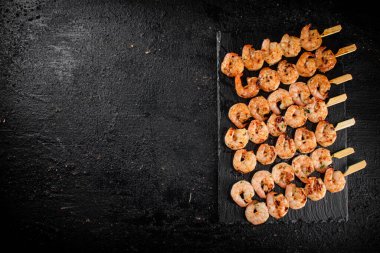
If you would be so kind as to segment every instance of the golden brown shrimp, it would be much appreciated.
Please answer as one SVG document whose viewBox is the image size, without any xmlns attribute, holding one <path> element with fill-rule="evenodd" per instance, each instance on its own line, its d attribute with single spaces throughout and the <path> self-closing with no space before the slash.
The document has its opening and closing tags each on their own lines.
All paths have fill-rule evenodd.
<svg viewBox="0 0 380 253">
<path fill-rule="evenodd" d="M 327 190 L 333 193 L 339 192 L 343 190 L 345 186 L 346 182 L 346 180 L 342 172 L 340 171 L 334 171 L 334 169 L 333 168 L 329 168 L 328 170 L 327 168 L 324 178 L 324 182 Z"/>
<path fill-rule="evenodd" d="M 269 217 L 269 214 L 268 209 L 265 203 L 263 202 L 259 202 L 256 200 L 255 200 L 247 206 L 245 210 L 245 215 L 247 220 L 251 223 L 255 225 L 259 225 L 265 223 Z"/>
<path fill-rule="evenodd" d="M 283 60 L 278 64 L 277 71 L 280 77 L 281 82 L 284 84 L 291 84 L 297 81 L 299 74 L 297 70 L 296 65 L 288 62 L 285 60 Z"/>
<path fill-rule="evenodd" d="M 293 128 L 296 128 L 302 126 L 306 123 L 307 119 L 307 116 L 304 109 L 301 107 L 297 105 L 291 105 L 287 110 L 284 116 L 284 119 L 287 124 L 288 125 Z"/>
<path fill-rule="evenodd" d="M 266 125 L 263 121 L 256 120 L 252 120 L 250 124 L 249 123 L 248 131 L 249 137 L 252 142 L 256 144 L 258 144 L 262 143 L 267 140 L 269 135 L 269 131 Z"/>
<path fill-rule="evenodd" d="M 235 77 L 235 89 L 238 95 L 239 96 L 243 98 L 251 98 L 256 96 L 259 92 L 260 88 L 258 84 L 258 78 L 256 77 L 247 77 L 247 85 L 243 87 L 241 79 L 242 74 L 240 74 Z"/>
<path fill-rule="evenodd" d="M 296 187 L 296 185 L 294 184 L 289 184 L 286 186 L 285 195 L 289 202 L 289 207 L 292 209 L 300 209 L 304 207 L 306 205 L 307 201 L 307 194 L 304 188 Z"/>
<path fill-rule="evenodd" d="M 280 110 L 283 110 L 287 108 L 294 103 L 288 91 L 284 89 L 281 88 L 273 92 L 269 95 L 267 100 L 268 100 L 269 105 L 272 112 L 278 115 L 282 113 L 281 112 Z M 279 106 L 278 108 L 278 105 L 279 102 L 281 102 Z"/>
<path fill-rule="evenodd" d="M 283 54 L 282 49 L 279 43 L 275 42 L 270 42 L 270 40 L 269 39 L 265 39 L 262 44 L 262 49 L 264 56 L 264 60 L 270 65 L 272 65 L 280 61 L 281 59 Z"/>
<path fill-rule="evenodd" d="M 251 183 L 255 191 L 260 198 L 266 198 L 267 193 L 273 190 L 275 185 L 274 186 L 274 181 L 272 175 L 269 171 L 262 170 L 255 173 L 252 178 Z"/>
<path fill-rule="evenodd" d="M 276 137 L 286 132 L 287 125 L 281 115 L 271 114 L 267 122 L 267 126 L 270 134 L 275 137 Z"/>
<path fill-rule="evenodd" d="M 229 111 L 228 116 L 231 121 L 236 127 L 240 128 L 244 128 L 247 124 L 251 116 L 249 109 L 247 105 L 243 103 L 237 103 L 232 106 Z"/>
<path fill-rule="evenodd" d="M 314 132 L 311 131 L 304 127 L 300 128 L 298 128 L 295 132 L 294 138 L 297 149 L 302 153 L 308 153 L 313 152 L 317 145 L 316 137 L 314 133 Z"/>
<path fill-rule="evenodd" d="M 252 45 L 251 45 L 247 44 L 249 45 L 244 45 L 242 52 L 242 59 L 246 68 L 251 71 L 255 71 L 261 69 L 263 65 L 264 61 L 264 56 L 262 51 L 260 50 L 255 50 Z"/>
<path fill-rule="evenodd" d="M 300 155 L 293 159 L 292 164 L 294 171 L 295 174 L 302 182 L 307 183 L 308 183 L 308 177 L 313 171 L 314 173 L 314 167 L 313 162 L 311 158 L 305 155 Z"/>
<path fill-rule="evenodd" d="M 280 219 L 286 215 L 289 209 L 289 203 L 285 196 L 283 194 L 274 192 L 270 192 L 267 196 L 267 204 L 268 210 L 270 215 L 276 219 Z"/>
<path fill-rule="evenodd" d="M 315 53 L 317 64 L 318 69 L 322 72 L 326 72 L 334 68 L 337 62 L 335 55 L 331 50 L 329 50 L 323 51 L 327 48 L 325 47 L 321 47 L 317 49 Z"/>
<path fill-rule="evenodd" d="M 311 177 L 308 180 L 308 181 L 305 186 L 305 190 L 307 194 L 309 199 L 313 201 L 317 201 L 321 199 L 325 196 L 326 192 L 326 187 L 321 178 Z"/>
<path fill-rule="evenodd" d="M 232 186 L 230 194 L 235 203 L 241 207 L 245 207 L 250 203 L 252 202 L 252 199 L 255 194 L 254 190 L 251 184 L 244 180 L 242 180 L 237 182 Z M 242 194 L 243 196 L 245 198 L 242 198 Z"/>
<path fill-rule="evenodd" d="M 322 39 L 318 31 L 319 30 L 310 30 L 311 24 L 304 26 L 303 29 L 301 31 L 300 39 L 302 48 L 303 48 L 308 51 L 312 51 L 315 50 L 320 47 L 322 43 Z"/>
<path fill-rule="evenodd" d="M 298 55 L 301 50 L 301 45 L 300 38 L 286 34 L 284 34 L 280 42 L 280 45 L 283 52 L 283 55 L 286 57 L 294 57 Z"/>
<path fill-rule="evenodd" d="M 307 115 L 307 117 L 310 122 L 317 123 L 322 120 L 325 120 L 328 114 L 328 109 L 326 103 L 317 99 L 315 97 L 311 99 L 311 103 L 310 103 L 305 106 L 305 110 Z"/>
<path fill-rule="evenodd" d="M 278 156 L 283 159 L 289 159 L 293 157 L 295 155 L 296 149 L 295 141 L 291 138 L 290 138 L 285 134 L 281 134 L 278 138 L 275 147 L 275 149 Z"/>
<path fill-rule="evenodd" d="M 325 172 L 332 163 L 332 158 L 329 150 L 324 148 L 319 148 L 312 152 L 310 156 L 313 161 L 314 166 L 315 170 L 319 172 L 320 173 L 325 173 Z"/>
<path fill-rule="evenodd" d="M 253 151 L 248 151 L 245 149 L 240 149 L 235 152 L 233 159 L 233 166 L 235 170 L 240 172 L 244 174 L 250 172 L 254 170 L 256 166 L 256 157 Z"/>
<path fill-rule="evenodd" d="M 337 135 L 334 126 L 326 121 L 320 121 L 317 126 L 315 132 L 316 139 L 318 143 L 319 144 L 324 147 L 330 146 L 331 145 L 335 142 Z"/>
<path fill-rule="evenodd" d="M 276 158 L 277 155 L 276 154 L 275 147 L 267 144 L 261 144 L 258 149 L 256 155 L 257 161 L 264 165 L 272 164 Z"/>
<path fill-rule="evenodd" d="M 330 89 L 331 85 L 327 77 L 323 75 L 319 74 L 316 74 L 315 76 L 310 79 L 309 79 L 307 84 L 311 94 L 316 98 L 321 100 L 325 100 L 328 96 L 328 93 Z"/>
<path fill-rule="evenodd" d="M 268 102 L 263 96 L 259 96 L 259 97 L 252 98 L 249 103 L 248 107 L 252 116 L 256 119 L 261 121 L 265 121 L 266 119 L 266 115 L 270 113 L 270 107 Z"/>
<path fill-rule="evenodd" d="M 221 65 L 221 69 L 222 73 L 223 73 L 229 77 L 234 77 L 240 74 L 244 71 L 244 65 L 243 61 L 239 55 L 235 53 L 227 53 L 225 56 Z"/>
<path fill-rule="evenodd" d="M 317 64 L 313 54 L 310 52 L 304 52 L 299 58 L 296 64 L 296 67 L 298 72 L 300 76 L 305 77 L 309 77 L 313 76 L 317 69 Z"/>
<path fill-rule="evenodd" d="M 272 169 L 272 176 L 276 184 L 277 184 L 281 187 L 284 188 L 294 180 L 294 174 L 293 167 L 290 165 L 284 162 L 283 162 L 275 165 Z"/>
<path fill-rule="evenodd" d="M 270 92 L 275 90 L 279 87 L 280 83 L 280 79 L 279 74 L 274 70 L 269 68 L 269 67 L 265 67 L 260 71 L 259 76 L 259 84 L 261 89 L 266 92 Z"/>
<path fill-rule="evenodd" d="M 249 136 L 247 131 L 245 128 L 239 129 L 229 128 L 225 136 L 225 142 L 226 146 L 233 150 L 243 149 L 247 144 L 249 140 Z"/>
<path fill-rule="evenodd" d="M 298 82 L 291 84 L 289 88 L 289 93 L 292 98 L 294 103 L 300 106 L 304 106 L 311 102 L 310 96 L 311 96 L 310 90 L 306 84 L 302 82 Z"/>
</svg>

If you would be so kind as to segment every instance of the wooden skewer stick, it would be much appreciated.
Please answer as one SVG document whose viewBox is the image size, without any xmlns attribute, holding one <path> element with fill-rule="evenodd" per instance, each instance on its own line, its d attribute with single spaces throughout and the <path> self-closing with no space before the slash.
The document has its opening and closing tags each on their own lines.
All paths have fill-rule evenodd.
<svg viewBox="0 0 380 253">
<path fill-rule="evenodd" d="M 331 28 L 326 28 L 321 35 L 322 38 L 339 32 L 342 30 L 342 26 L 340 25 L 336 25 L 338 26 L 329 27 Z"/>
<path fill-rule="evenodd" d="M 330 83 L 338 85 L 345 82 L 349 81 L 353 79 L 351 74 L 345 74 L 345 75 L 335 78 L 329 81 Z"/>
<path fill-rule="evenodd" d="M 352 126 L 356 124 L 354 123 L 356 123 L 354 118 L 351 119 L 347 120 L 346 120 L 339 123 L 335 126 L 335 131 L 339 131 L 341 130 Z"/>
<path fill-rule="evenodd" d="M 347 171 L 343 174 L 345 177 L 349 175 L 365 168 L 367 164 L 365 160 L 362 160 L 362 161 L 348 167 Z"/>
<path fill-rule="evenodd" d="M 354 149 L 350 147 L 351 148 L 347 148 L 337 152 L 332 155 L 333 158 L 341 159 L 342 158 L 350 155 L 356 152 L 355 151 Z"/>
<path fill-rule="evenodd" d="M 355 44 L 354 44 L 347 46 L 339 49 L 337 53 L 335 55 L 336 59 L 337 58 L 346 54 L 351 53 L 357 50 L 357 48 Z"/>
<path fill-rule="evenodd" d="M 347 96 L 344 92 L 344 94 L 342 94 L 338 96 L 331 98 L 329 100 L 326 104 L 327 107 L 329 107 L 343 102 L 347 100 Z"/>
<path fill-rule="evenodd" d="M 342 30 L 342 26 L 340 25 L 336 25 L 338 26 L 329 27 L 331 28 L 326 28 L 321 35 L 321 37 L 325 37 L 339 32 Z"/>
</svg>

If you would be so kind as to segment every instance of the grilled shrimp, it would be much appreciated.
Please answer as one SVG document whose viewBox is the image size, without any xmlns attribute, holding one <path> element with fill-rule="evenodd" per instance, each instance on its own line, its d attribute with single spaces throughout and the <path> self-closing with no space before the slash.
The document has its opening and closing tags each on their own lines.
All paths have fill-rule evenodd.
<svg viewBox="0 0 380 253">
<path fill-rule="evenodd" d="M 324 178 L 324 182 L 327 190 L 333 193 L 339 192 L 343 190 L 345 186 L 346 182 L 346 180 L 342 172 L 340 171 L 334 171 L 334 169 L 333 168 L 329 168 L 328 170 L 327 168 Z"/>
<path fill-rule="evenodd" d="M 280 77 L 281 82 L 284 84 L 290 84 L 295 83 L 299 76 L 296 66 L 296 65 L 293 64 L 286 61 L 287 60 L 283 60 L 278 64 L 277 71 Z"/>
<path fill-rule="evenodd" d="M 266 115 L 270 113 L 270 107 L 268 102 L 263 96 L 259 96 L 259 97 L 252 98 L 249 103 L 248 107 L 252 116 L 256 119 L 261 121 L 265 121 L 266 119 Z"/>
<path fill-rule="evenodd" d="M 260 50 L 255 50 L 252 45 L 248 45 L 250 44 L 243 46 L 242 55 L 242 59 L 244 64 L 247 69 L 251 71 L 255 71 L 261 69 L 263 65 L 264 61 L 264 56 L 262 51 Z"/>
<path fill-rule="evenodd" d="M 247 206 L 245 210 L 245 215 L 247 220 L 251 223 L 255 225 L 259 225 L 265 223 L 269 217 L 269 214 L 268 209 L 265 203 L 263 202 L 259 202 L 256 200 L 255 200 Z"/>
<path fill-rule="evenodd" d="M 271 114 L 267 122 L 267 126 L 270 134 L 275 137 L 276 137 L 286 132 L 287 125 L 281 115 Z"/>
<path fill-rule="evenodd" d="M 270 215 L 276 219 L 280 219 L 286 215 L 289 209 L 289 203 L 285 196 L 283 194 L 274 192 L 270 192 L 267 196 L 267 204 L 268 210 Z"/>
<path fill-rule="evenodd" d="M 305 77 L 309 77 L 313 76 L 317 69 L 317 64 L 313 54 L 310 52 L 304 52 L 299 58 L 296 64 L 296 67 L 298 72 L 300 76 Z"/>
<path fill-rule="evenodd" d="M 325 172 L 327 169 L 332 163 L 332 158 L 329 150 L 324 148 L 319 148 L 312 152 L 310 156 L 313 161 L 314 166 L 315 170 L 321 173 L 325 173 Z"/>
<path fill-rule="evenodd" d="M 275 147 L 275 149 L 278 156 L 283 159 L 289 159 L 293 157 L 295 155 L 296 149 L 295 141 L 291 138 L 290 138 L 285 134 L 281 134 L 278 138 Z"/>
<path fill-rule="evenodd" d="M 321 100 L 325 100 L 328 96 L 328 93 L 330 89 L 331 85 L 327 77 L 323 75 L 319 74 L 316 74 L 315 76 L 310 79 L 309 79 L 307 84 L 311 94 L 316 98 Z"/>
<path fill-rule="evenodd" d="M 225 136 L 225 142 L 226 146 L 233 150 L 236 150 L 244 148 L 247 144 L 249 140 L 249 136 L 247 131 L 245 128 L 239 129 L 229 128 Z"/>
<path fill-rule="evenodd" d="M 292 98 L 294 103 L 300 106 L 304 106 L 311 102 L 310 98 L 311 94 L 309 89 L 307 85 L 305 83 L 301 82 L 297 82 L 292 84 L 291 84 L 289 88 L 289 93 Z"/>
<path fill-rule="evenodd" d="M 247 124 L 248 120 L 252 117 L 251 116 L 249 109 L 247 105 L 243 103 L 237 103 L 232 106 L 229 111 L 228 116 L 231 121 L 236 127 L 240 128 L 244 128 Z"/>
<path fill-rule="evenodd" d="M 322 120 L 325 120 L 328 114 L 328 109 L 326 103 L 317 99 L 314 97 L 313 99 L 312 97 L 311 103 L 307 104 L 305 107 L 305 112 L 306 110 L 307 117 L 310 122 L 317 123 Z"/>
<path fill-rule="evenodd" d="M 235 53 L 227 53 L 225 56 L 221 65 L 221 69 L 222 73 L 223 73 L 229 77 L 234 77 L 240 74 L 244 71 L 244 65 L 243 61 L 239 55 Z"/>
<path fill-rule="evenodd" d="M 235 203 L 241 207 L 245 207 L 250 203 L 252 202 L 252 199 L 255 194 L 254 190 L 251 184 L 244 180 L 242 180 L 237 182 L 233 185 L 230 193 L 232 198 L 235 202 Z M 245 198 L 242 198 L 242 194 L 243 196 Z"/>
<path fill-rule="evenodd" d="M 256 155 L 257 161 L 264 165 L 272 164 L 276 158 L 277 155 L 276 154 L 275 147 L 267 144 L 261 144 L 258 149 L 256 153 Z"/>
<path fill-rule="evenodd" d="M 304 109 L 301 107 L 297 105 L 291 105 L 287 110 L 284 116 L 284 119 L 287 124 L 288 125 L 293 128 L 296 128 L 302 126 L 306 123 L 307 119 L 307 116 Z"/>
<path fill-rule="evenodd" d="M 335 142 L 337 135 L 334 126 L 326 121 L 320 121 L 317 126 L 315 132 L 316 139 L 318 143 L 319 144 L 324 147 L 330 146 L 331 145 Z"/>
<path fill-rule="evenodd" d="M 260 198 L 264 198 L 265 199 L 268 192 L 271 192 L 274 188 L 274 181 L 272 175 L 269 171 L 262 170 L 257 172 L 253 175 L 251 183 L 255 191 Z"/>
<path fill-rule="evenodd" d="M 285 195 L 289 202 L 289 207 L 292 209 L 300 209 L 304 207 L 306 205 L 307 201 L 307 195 L 305 189 L 298 187 L 297 188 L 295 184 L 289 184 L 286 186 Z"/>
<path fill-rule="evenodd" d="M 249 137 L 252 142 L 256 144 L 258 144 L 262 143 L 267 140 L 269 135 L 269 131 L 266 125 L 263 121 L 256 120 L 252 120 L 250 124 L 249 123 L 248 131 Z"/>
<path fill-rule="evenodd" d="M 245 149 L 240 149 L 235 152 L 233 159 L 233 166 L 235 170 L 245 174 L 250 172 L 254 170 L 256 166 L 256 157 L 253 151 L 248 151 Z"/>
<path fill-rule="evenodd" d="M 268 97 L 269 106 L 273 113 L 278 114 L 278 115 L 282 113 L 281 112 L 280 110 L 283 110 L 287 108 L 294 103 L 288 91 L 285 90 L 281 88 L 277 90 L 271 93 Z M 279 106 L 278 108 L 278 105 L 279 102 L 281 102 Z"/>
<path fill-rule="evenodd" d="M 245 86 L 243 86 L 241 79 L 242 74 L 240 74 L 235 77 L 235 89 L 238 95 L 239 96 L 243 98 L 251 98 L 256 96 L 259 92 L 260 88 L 258 84 L 258 78 L 256 77 L 247 77 L 247 85 Z"/>
<path fill-rule="evenodd" d="M 321 178 L 311 177 L 308 180 L 308 181 L 305 186 L 305 189 L 309 199 L 313 201 L 317 201 L 321 199 L 325 196 L 326 192 L 326 187 Z"/>
<path fill-rule="evenodd" d="M 315 50 L 320 47 L 322 43 L 322 39 L 318 31 L 319 30 L 310 30 L 311 24 L 304 26 L 303 29 L 301 31 L 300 39 L 302 48 L 303 48 L 308 51 L 312 51 Z"/>
<path fill-rule="evenodd" d="M 272 169 L 272 176 L 276 184 L 277 184 L 281 187 L 284 188 L 294 180 L 294 174 L 293 167 L 290 165 L 284 162 L 283 162 L 275 165 Z"/>
<path fill-rule="evenodd" d="M 293 159 L 292 164 L 294 171 L 295 174 L 302 182 L 307 183 L 308 183 L 308 177 L 313 171 L 314 173 L 314 167 L 313 162 L 311 158 L 305 155 L 300 155 Z"/>
<path fill-rule="evenodd" d="M 280 42 L 280 45 L 283 52 L 283 55 L 286 57 L 294 57 L 298 55 L 301 50 L 301 43 L 299 38 L 294 36 L 291 36 L 287 34 L 284 34 Z"/>
<path fill-rule="evenodd" d="M 275 42 L 270 42 L 270 40 L 269 39 L 265 39 L 262 44 L 262 49 L 264 56 L 264 60 L 270 65 L 272 65 L 280 61 L 281 59 L 283 54 L 282 49 L 279 43 Z"/>
<path fill-rule="evenodd" d="M 265 67 L 260 71 L 259 76 L 259 84 L 261 89 L 266 92 L 270 92 L 275 90 L 279 87 L 280 83 L 280 77 L 276 70 L 270 69 L 269 67 Z"/>
<path fill-rule="evenodd" d="M 317 49 L 315 53 L 317 64 L 318 69 L 322 72 L 326 72 L 334 68 L 337 62 L 335 55 L 331 50 L 329 50 L 323 51 L 327 48 L 325 47 L 321 47 Z"/>
<path fill-rule="evenodd" d="M 295 132 L 294 138 L 297 149 L 302 153 L 309 153 L 313 151 L 316 148 L 317 144 L 315 133 L 309 130 L 304 127 L 301 128 L 298 128 Z"/>
</svg>

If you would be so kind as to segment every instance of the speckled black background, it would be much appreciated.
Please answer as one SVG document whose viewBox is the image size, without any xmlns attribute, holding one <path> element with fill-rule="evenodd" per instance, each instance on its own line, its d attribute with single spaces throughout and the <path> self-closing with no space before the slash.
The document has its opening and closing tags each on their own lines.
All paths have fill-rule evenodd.
<svg viewBox="0 0 380 253">
<path fill-rule="evenodd" d="M 1 247 L 10 246 L 14 249 L 51 249 L 55 251 L 136 251 L 146 249 L 173 251 L 211 251 L 264 252 L 279 251 L 298 252 L 310 250 L 344 252 L 362 249 L 374 251 L 380 247 L 379 191 L 380 187 L 379 73 L 380 57 L 377 8 L 361 1 L 350 5 L 320 1 L 312 3 L 287 1 L 278 2 L 218 1 L 179 1 L 175 4 L 157 1 L 43 0 L 3 0 L 0 4 L 0 191 Z M 217 196 L 217 169 L 216 32 L 252 30 L 259 26 L 263 29 L 280 26 L 287 30 L 309 22 L 323 28 L 340 23 L 344 28 L 343 38 L 359 45 L 354 64 L 345 68 L 357 81 L 355 87 L 348 85 L 347 117 L 355 116 L 358 124 L 348 130 L 348 145 L 356 148 L 356 154 L 348 159 L 348 165 L 365 158 L 368 163 L 367 169 L 349 178 L 349 221 L 345 223 L 287 224 L 268 224 L 256 227 L 245 225 L 223 225 L 218 223 Z"/>
</svg>

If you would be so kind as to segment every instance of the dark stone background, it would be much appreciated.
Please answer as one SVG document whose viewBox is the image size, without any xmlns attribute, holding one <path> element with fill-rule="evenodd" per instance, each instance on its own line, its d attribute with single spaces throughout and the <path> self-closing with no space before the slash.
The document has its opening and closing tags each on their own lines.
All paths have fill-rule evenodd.
<svg viewBox="0 0 380 253">
<path fill-rule="evenodd" d="M 49 248 L 59 251 L 85 250 L 90 251 L 142 250 L 148 248 L 171 251 L 277 251 L 281 249 L 291 252 L 312 250 L 356 251 L 363 248 L 374 251 L 380 247 L 379 182 L 379 125 L 379 24 L 375 7 L 360 1 L 353 5 L 319 1 L 313 3 L 286 1 L 279 2 L 217 1 L 194 2 L 190 1 L 162 2 L 79 0 L 17 0 L 1 1 L 0 40 L 0 198 L 2 247 L 11 246 L 15 249 Z M 300 27 L 309 22 L 325 28 L 340 23 L 344 28 L 340 39 L 358 44 L 353 64 L 346 65 L 345 71 L 354 75 L 355 83 L 345 86 L 349 97 L 346 117 L 356 116 L 357 124 L 348 130 L 348 144 L 356 148 L 357 154 L 347 160 L 349 164 L 366 159 L 369 167 L 349 178 L 349 219 L 348 223 L 286 224 L 268 224 L 260 226 L 218 224 L 217 216 L 217 142 L 216 87 L 216 31 L 261 29 L 270 31 L 272 26 L 281 26 L 285 31 Z"/>
</svg>

